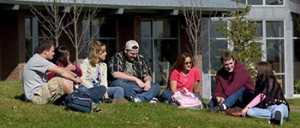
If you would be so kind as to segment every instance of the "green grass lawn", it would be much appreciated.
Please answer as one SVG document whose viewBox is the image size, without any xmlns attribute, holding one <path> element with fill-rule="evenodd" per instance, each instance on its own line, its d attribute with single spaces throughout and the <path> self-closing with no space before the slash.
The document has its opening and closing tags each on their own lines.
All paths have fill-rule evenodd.
<svg viewBox="0 0 300 128">
<path fill-rule="evenodd" d="M 22 127 L 35 127 L 42 128 L 46 127 L 55 128 L 70 128 L 77 127 L 75 128 L 110 127 L 145 127 L 178 128 L 189 128 L 193 127 L 212 128 L 251 128 L 274 127 L 268 124 L 266 119 L 260 119 L 236 117 L 231 117 L 224 114 L 226 113 L 210 113 L 205 110 L 195 111 L 197 110 L 179 109 L 173 106 L 161 103 L 155 104 L 142 103 L 138 104 L 133 103 L 123 104 L 102 104 L 101 107 L 102 111 L 98 113 L 83 113 L 64 110 L 64 106 L 56 106 L 51 104 L 41 105 L 37 105 L 22 101 L 23 88 L 21 82 L 22 81 L 0 81 L 0 128 Z M 295 128 L 300 127 L 300 113 L 292 112 L 290 114 L 291 121 L 287 122 L 285 121 L 282 127 L 291 128 Z M 300 109 L 300 99 L 288 99 L 292 109 Z"/>
</svg>

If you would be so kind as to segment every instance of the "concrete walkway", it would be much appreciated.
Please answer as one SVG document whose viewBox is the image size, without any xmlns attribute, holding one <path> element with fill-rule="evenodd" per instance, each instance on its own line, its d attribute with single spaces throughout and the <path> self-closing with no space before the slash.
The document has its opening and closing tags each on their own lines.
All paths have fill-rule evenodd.
<svg viewBox="0 0 300 128">
<path fill-rule="evenodd" d="M 300 110 L 291 110 L 291 112 L 295 112 L 300 113 Z"/>
</svg>

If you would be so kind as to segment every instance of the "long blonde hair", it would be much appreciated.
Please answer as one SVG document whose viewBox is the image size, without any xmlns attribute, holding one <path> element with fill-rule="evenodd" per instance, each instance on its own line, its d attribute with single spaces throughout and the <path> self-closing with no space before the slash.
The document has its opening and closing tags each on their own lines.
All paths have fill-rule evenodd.
<svg viewBox="0 0 300 128">
<path fill-rule="evenodd" d="M 99 58 L 98 56 L 99 52 L 104 52 L 106 49 L 105 44 L 99 41 L 91 41 L 89 44 L 89 53 L 88 58 L 90 62 L 90 64 L 94 66 L 99 62 Z"/>
</svg>

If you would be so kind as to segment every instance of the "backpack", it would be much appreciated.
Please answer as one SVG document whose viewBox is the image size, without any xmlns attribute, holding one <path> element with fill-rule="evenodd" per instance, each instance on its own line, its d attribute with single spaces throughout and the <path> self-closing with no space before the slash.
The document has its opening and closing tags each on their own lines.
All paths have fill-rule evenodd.
<svg viewBox="0 0 300 128">
<path fill-rule="evenodd" d="M 73 92 L 74 93 L 69 94 L 66 98 L 66 110 L 70 110 L 84 112 L 90 113 L 92 110 L 92 101 L 89 93 L 87 92 L 89 91 L 84 91 L 84 89 L 78 89 Z"/>
<path fill-rule="evenodd" d="M 194 94 L 190 92 L 185 88 L 184 88 L 180 90 L 175 92 L 173 96 L 171 97 L 174 102 L 178 104 L 178 108 L 187 108 L 200 107 L 200 109 L 203 109 L 204 105 L 202 103 L 198 98 L 194 96 Z"/>
</svg>

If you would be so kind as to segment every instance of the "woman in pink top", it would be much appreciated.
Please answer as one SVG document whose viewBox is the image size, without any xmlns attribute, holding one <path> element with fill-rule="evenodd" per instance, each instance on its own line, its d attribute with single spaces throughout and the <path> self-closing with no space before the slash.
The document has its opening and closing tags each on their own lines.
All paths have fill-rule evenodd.
<svg viewBox="0 0 300 128">
<path fill-rule="evenodd" d="M 256 67 L 256 73 L 257 79 L 255 89 L 255 93 L 256 97 L 242 110 L 242 115 L 245 116 L 253 117 L 258 118 L 264 118 L 269 119 L 269 123 L 276 125 L 282 125 L 283 121 L 284 118 L 288 118 L 289 114 L 289 106 L 284 96 L 282 89 L 277 81 L 277 80 L 273 71 L 270 63 L 266 62 L 259 62 Z"/>
<path fill-rule="evenodd" d="M 200 73 L 196 67 L 194 67 L 194 63 L 191 54 L 184 52 L 178 57 L 173 67 L 172 71 L 170 75 L 169 81 L 169 85 L 167 89 L 162 93 L 162 99 L 163 101 L 168 103 L 172 103 L 171 98 L 171 97 L 175 92 L 184 88 L 185 88 L 189 91 L 194 93 L 196 97 L 200 98 L 201 99 L 198 89 L 195 89 L 200 86 L 200 82 L 201 78 Z"/>
</svg>

